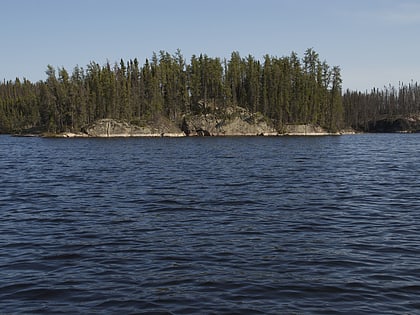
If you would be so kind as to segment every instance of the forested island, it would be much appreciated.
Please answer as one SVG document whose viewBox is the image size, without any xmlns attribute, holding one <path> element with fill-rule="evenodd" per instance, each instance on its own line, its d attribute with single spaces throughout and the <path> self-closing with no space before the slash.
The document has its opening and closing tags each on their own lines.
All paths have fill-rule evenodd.
<svg viewBox="0 0 420 315">
<path fill-rule="evenodd" d="M 247 128 L 245 123 L 259 124 L 262 135 L 268 131 L 284 133 L 288 126 L 298 125 L 311 126 L 334 134 L 347 128 L 362 131 L 420 131 L 420 88 L 417 83 L 402 84 L 397 88 L 391 86 L 366 92 L 348 90 L 343 93 L 340 66 L 330 66 L 312 49 L 307 49 L 301 59 L 293 51 L 290 56 L 278 57 L 265 55 L 261 61 L 250 55 L 242 58 L 238 52 L 233 52 L 229 59 L 194 54 L 188 63 L 179 49 L 173 54 L 163 51 L 156 53 L 141 66 L 137 58 L 112 64 L 108 61 L 102 65 L 92 61 L 84 68 L 77 66 L 70 73 L 63 67 L 56 69 L 52 65 L 47 66 L 45 81 L 31 82 L 26 79 L 0 82 L 0 133 L 43 133 L 56 134 L 66 132 L 84 132 L 100 121 L 116 121 L 138 132 L 145 130 L 177 134 L 178 129 L 186 135 L 195 134 L 201 135 L 226 134 L 230 123 L 236 119 L 236 128 Z M 203 122 L 213 128 L 212 133 L 203 128 Z"/>
</svg>

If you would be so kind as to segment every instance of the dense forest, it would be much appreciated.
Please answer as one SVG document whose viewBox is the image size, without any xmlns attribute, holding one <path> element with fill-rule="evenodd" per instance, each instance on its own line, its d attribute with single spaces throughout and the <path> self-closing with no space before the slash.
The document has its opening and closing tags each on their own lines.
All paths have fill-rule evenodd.
<svg viewBox="0 0 420 315">
<path fill-rule="evenodd" d="M 391 85 L 382 89 L 373 88 L 370 92 L 346 91 L 343 96 L 343 104 L 345 111 L 344 121 L 347 125 L 359 130 L 368 131 L 372 129 L 372 125 L 379 121 L 384 119 L 393 120 L 402 117 L 406 119 L 420 120 L 420 86 L 416 83 L 412 82 L 408 85 L 400 83 L 398 88 Z"/>
<path fill-rule="evenodd" d="M 107 62 L 103 65 L 93 62 L 87 65 L 85 70 L 77 65 L 70 74 L 65 68 L 56 69 L 50 65 L 46 69 L 47 80 L 33 83 L 25 79 L 3 82 L 0 86 L 0 129 L 4 132 L 14 132 L 34 128 L 51 132 L 78 130 L 83 126 L 102 118 L 111 118 L 123 120 L 136 124 L 143 124 L 159 116 L 164 116 L 175 122 L 179 122 L 184 115 L 199 114 L 215 109 L 221 113 L 234 106 L 240 106 L 253 113 L 260 112 L 278 128 L 285 124 L 298 123 L 309 123 L 323 126 L 331 130 L 337 130 L 343 126 L 343 114 L 340 67 L 330 67 L 325 61 L 321 62 L 317 53 L 312 49 L 308 49 L 301 60 L 295 52 L 289 56 L 280 58 L 266 55 L 261 62 L 252 56 L 243 57 L 237 52 L 233 52 L 229 60 L 210 57 L 204 54 L 197 56 L 193 55 L 188 64 L 179 50 L 173 55 L 163 51 L 158 54 L 154 53 L 151 59 L 146 59 L 144 64 L 140 65 L 137 59 L 111 64 Z"/>
<path fill-rule="evenodd" d="M 3 81 L 0 85 L 0 132 L 19 132 L 27 130 L 36 130 L 50 132 L 76 131 L 98 119 L 113 118 L 141 125 L 163 116 L 179 124 L 185 115 L 205 114 L 210 111 L 218 111 L 219 116 L 233 107 L 239 106 L 253 113 L 261 113 L 279 130 L 286 124 L 312 124 L 321 126 L 332 132 L 348 127 L 365 130 L 371 121 L 386 116 L 407 115 L 420 112 L 420 87 L 415 83 L 366 92 L 346 91 L 343 95 L 340 67 L 330 66 L 312 49 L 307 49 L 301 59 L 296 53 L 284 57 L 264 56 L 261 61 L 250 55 L 242 58 L 238 52 L 233 52 L 229 59 L 214 58 L 203 54 L 193 55 L 188 63 L 179 50 L 172 55 L 164 51 L 155 53 L 140 66 L 138 59 L 102 64 L 92 62 L 84 68 L 77 66 L 70 73 L 62 67 L 57 69 L 50 65 L 46 68 L 46 80 L 34 83 L 27 80 Z"/>
</svg>

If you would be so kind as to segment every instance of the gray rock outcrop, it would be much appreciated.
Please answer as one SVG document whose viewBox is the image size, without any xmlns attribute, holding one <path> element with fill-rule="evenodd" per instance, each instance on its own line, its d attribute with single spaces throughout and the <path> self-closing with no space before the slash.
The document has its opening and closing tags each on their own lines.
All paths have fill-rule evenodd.
<svg viewBox="0 0 420 315">
<path fill-rule="evenodd" d="M 100 119 L 82 129 L 83 131 L 88 137 L 158 137 L 162 136 L 173 137 L 179 137 L 185 135 L 179 129 L 174 127 L 170 124 L 163 124 L 161 123 L 156 126 L 151 126 L 149 125 L 142 127 L 136 125 L 130 124 L 124 121 L 119 121 L 112 119 Z"/>
<path fill-rule="evenodd" d="M 251 114 L 247 111 L 239 107 L 225 115 L 208 114 L 185 116 L 182 125 L 182 130 L 186 135 L 193 136 L 246 136 L 269 135 L 278 135 L 278 131 L 268 123 L 261 114 Z"/>
<path fill-rule="evenodd" d="M 285 125 L 283 129 L 283 133 L 284 135 L 297 136 L 314 136 L 327 135 L 331 135 L 334 133 L 329 132 L 323 128 L 319 126 L 311 124 L 300 124 L 296 125 Z"/>
<path fill-rule="evenodd" d="M 73 133 L 68 132 L 60 135 L 66 137 L 172 137 L 195 136 L 267 136 L 290 135 L 328 135 L 332 134 L 319 126 L 311 125 L 285 125 L 280 132 L 274 128 L 272 124 L 261 113 L 251 113 L 245 109 L 240 107 L 230 107 L 222 113 L 214 110 L 205 114 L 187 115 L 183 117 L 182 121 L 177 124 L 165 117 L 156 117 L 148 122 L 141 122 L 141 124 L 131 124 L 127 122 L 108 118 L 98 120 L 84 127 L 81 132 Z"/>
</svg>

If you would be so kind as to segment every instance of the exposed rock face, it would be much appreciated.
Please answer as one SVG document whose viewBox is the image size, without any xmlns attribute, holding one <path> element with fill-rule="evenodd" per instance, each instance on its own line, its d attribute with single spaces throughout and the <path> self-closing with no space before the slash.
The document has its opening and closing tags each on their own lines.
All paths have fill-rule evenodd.
<svg viewBox="0 0 420 315">
<path fill-rule="evenodd" d="M 233 114 L 222 117 L 212 114 L 200 115 L 184 117 L 182 125 L 182 130 L 186 135 L 193 136 L 245 136 L 268 135 L 278 135 L 278 132 L 266 122 L 263 116 L 259 114 L 251 114 L 242 109 L 242 111 L 238 111 Z"/>
<path fill-rule="evenodd" d="M 84 133 L 91 137 L 158 137 L 163 136 L 174 137 L 185 136 L 179 129 L 174 130 L 173 126 L 167 124 L 163 126 L 154 127 L 150 126 L 141 127 L 127 123 L 127 122 L 110 119 L 101 119 L 91 124 L 83 129 Z"/>
<path fill-rule="evenodd" d="M 284 128 L 284 134 L 287 135 L 311 136 L 328 135 L 332 135 L 332 133 L 331 133 L 319 126 L 308 124 L 304 124 L 300 125 L 286 125 Z"/>
<path fill-rule="evenodd" d="M 141 126 L 130 124 L 128 122 L 111 119 L 101 119 L 83 128 L 81 133 L 66 133 L 60 136 L 69 137 L 172 137 L 195 136 L 267 136 L 290 135 L 328 135 L 332 134 L 318 126 L 310 125 L 285 125 L 280 134 L 270 123 L 264 116 L 258 113 L 253 114 L 241 107 L 231 107 L 222 114 L 216 110 L 206 114 L 184 116 L 182 122 L 178 125 L 166 118 L 162 117 L 155 117 L 152 121 Z"/>
</svg>

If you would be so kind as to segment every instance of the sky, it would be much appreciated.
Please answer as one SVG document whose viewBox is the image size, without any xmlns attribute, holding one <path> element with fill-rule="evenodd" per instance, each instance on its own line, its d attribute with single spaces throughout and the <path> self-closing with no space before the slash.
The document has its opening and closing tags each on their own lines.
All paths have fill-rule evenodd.
<svg viewBox="0 0 420 315">
<path fill-rule="evenodd" d="M 174 54 L 178 48 L 188 62 L 192 55 L 206 54 L 211 57 L 230 58 L 232 51 L 238 51 L 243 58 L 250 54 L 260 60 L 265 55 L 283 57 L 295 52 L 302 58 L 306 49 L 312 48 L 331 66 L 340 66 L 344 89 L 364 91 L 385 86 L 420 81 L 420 41 L 417 36 L 420 29 L 420 0 L 198 0 L 0 0 L 0 80 L 12 80 L 25 78 L 31 81 L 46 80 L 46 66 L 62 67 L 71 72 L 76 65 L 84 67 L 92 61 L 103 64 L 108 61 L 112 63 L 137 58 L 141 64 L 155 52 L 164 51 Z"/>
</svg>

